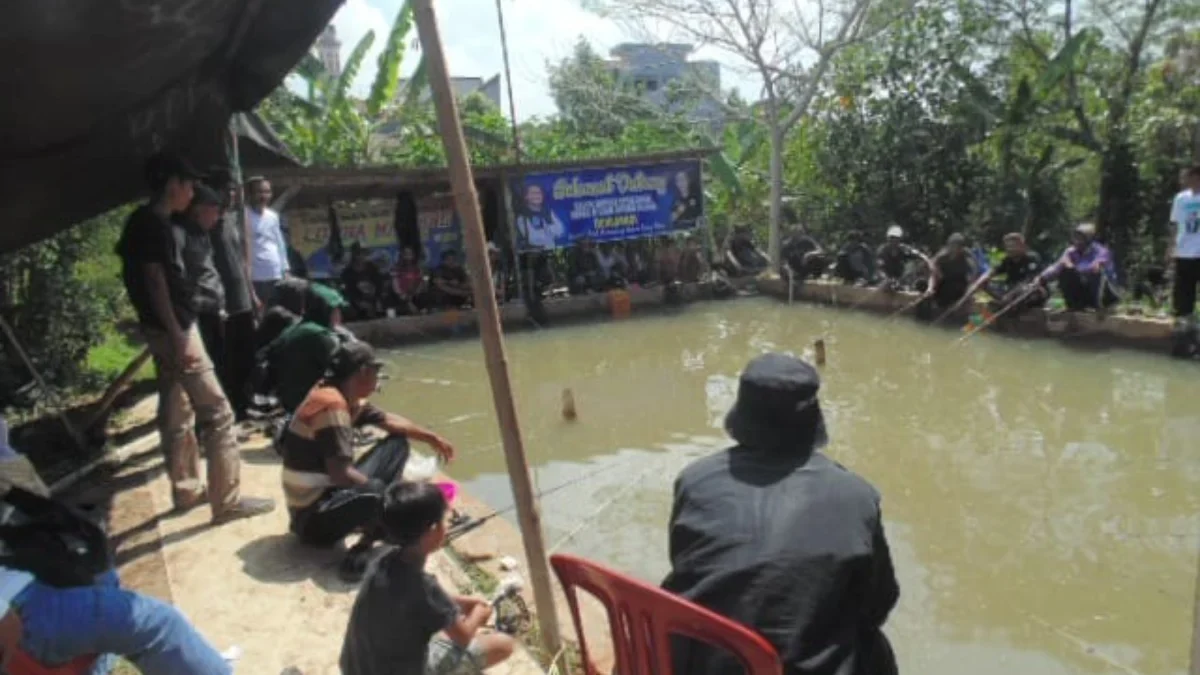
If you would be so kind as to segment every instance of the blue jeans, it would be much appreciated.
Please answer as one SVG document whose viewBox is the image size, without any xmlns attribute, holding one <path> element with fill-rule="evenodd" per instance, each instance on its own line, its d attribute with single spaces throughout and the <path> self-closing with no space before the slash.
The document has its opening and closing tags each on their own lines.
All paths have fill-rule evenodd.
<svg viewBox="0 0 1200 675">
<path fill-rule="evenodd" d="M 132 662 L 145 675 L 232 675 L 232 668 L 175 607 L 158 600 L 109 585 L 101 585 L 63 589 L 51 587 L 35 581 L 18 594 L 13 602 L 23 623 L 22 647 L 31 657 L 48 666 L 58 666 L 87 654 L 117 654 Z M 103 662 L 92 673 L 106 672 Z"/>
</svg>

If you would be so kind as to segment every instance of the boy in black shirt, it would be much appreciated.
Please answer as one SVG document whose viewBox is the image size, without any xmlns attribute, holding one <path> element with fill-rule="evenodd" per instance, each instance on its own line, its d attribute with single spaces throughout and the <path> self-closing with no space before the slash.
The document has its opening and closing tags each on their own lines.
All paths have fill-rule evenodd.
<svg viewBox="0 0 1200 675">
<path fill-rule="evenodd" d="M 403 482 L 390 485 L 384 494 L 382 522 L 388 538 L 396 547 L 385 553 L 371 569 L 360 588 L 353 607 L 340 658 L 343 675 L 476 675 L 510 657 L 515 642 L 505 634 L 478 634 L 493 612 L 487 600 L 448 595 L 433 576 L 424 572 L 426 557 L 444 545 L 450 511 L 442 490 L 434 484 Z"/>
</svg>

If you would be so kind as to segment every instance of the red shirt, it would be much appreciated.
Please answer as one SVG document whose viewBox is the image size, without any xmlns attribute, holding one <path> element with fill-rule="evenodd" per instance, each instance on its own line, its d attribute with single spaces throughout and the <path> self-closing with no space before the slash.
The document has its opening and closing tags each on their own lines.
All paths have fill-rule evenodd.
<svg viewBox="0 0 1200 675">
<path fill-rule="evenodd" d="M 394 273 L 395 284 L 398 292 L 403 295 L 412 295 L 418 290 L 423 280 L 423 273 L 419 266 L 413 265 L 411 266 L 397 268 Z"/>
</svg>

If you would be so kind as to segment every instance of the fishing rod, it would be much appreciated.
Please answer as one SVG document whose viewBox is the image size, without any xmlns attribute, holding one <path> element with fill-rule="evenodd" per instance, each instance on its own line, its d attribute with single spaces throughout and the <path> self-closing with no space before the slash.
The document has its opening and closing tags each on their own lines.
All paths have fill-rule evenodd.
<svg viewBox="0 0 1200 675">
<path fill-rule="evenodd" d="M 447 534 L 447 540 L 453 540 L 481 526 L 488 521 L 516 509 L 515 502 L 508 506 L 494 511 L 478 518 L 465 517 L 457 522 L 452 521 L 452 525 Z M 557 492 L 614 469 L 626 466 L 641 458 L 636 458 L 629 461 L 603 467 L 595 471 L 588 472 L 545 490 L 539 492 L 534 496 L 539 499 Z"/>
<path fill-rule="evenodd" d="M 889 320 L 893 319 L 917 306 L 933 295 L 932 290 L 927 290 L 916 299 L 897 310 L 888 316 L 885 320 Z"/>
<path fill-rule="evenodd" d="M 1036 283 L 1031 283 L 1029 288 L 1024 291 L 1015 299 L 1006 305 L 978 326 L 974 327 L 964 335 L 957 340 L 957 344 L 961 344 L 965 342 L 974 335 L 991 325 L 1009 311 L 1017 306 L 1029 297 L 1035 292 L 1039 290 L 1040 286 Z"/>
</svg>

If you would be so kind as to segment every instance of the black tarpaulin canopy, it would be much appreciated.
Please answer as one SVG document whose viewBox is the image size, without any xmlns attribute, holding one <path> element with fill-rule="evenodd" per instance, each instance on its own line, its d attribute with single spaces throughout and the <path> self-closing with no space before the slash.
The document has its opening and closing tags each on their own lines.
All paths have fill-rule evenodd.
<svg viewBox="0 0 1200 675">
<path fill-rule="evenodd" d="M 0 87 L 8 102 L 0 108 L 0 253 L 40 240 L 143 194 L 142 163 L 155 150 L 168 147 L 187 154 L 198 167 L 225 163 L 224 138 L 231 113 L 249 111 L 278 84 L 311 45 L 343 0 L 32 0 L 9 3 L 0 11 Z M 245 167 L 269 166 L 292 161 L 267 126 L 250 114 L 237 120 Z"/>
</svg>

